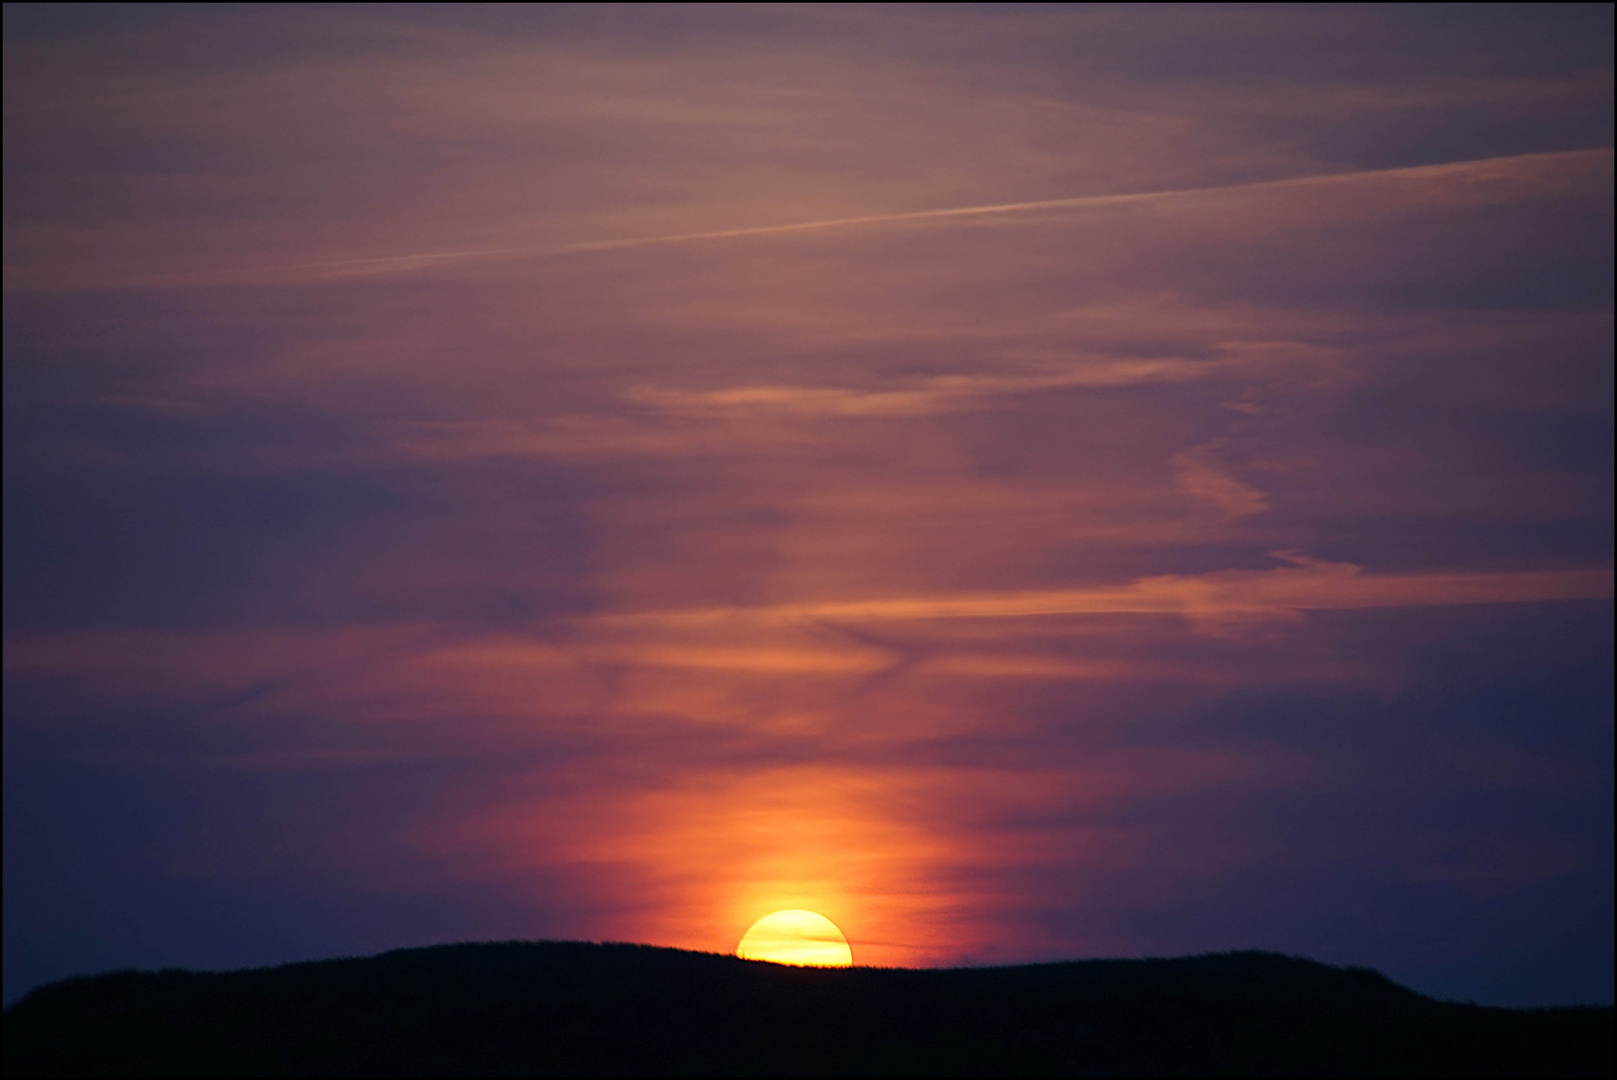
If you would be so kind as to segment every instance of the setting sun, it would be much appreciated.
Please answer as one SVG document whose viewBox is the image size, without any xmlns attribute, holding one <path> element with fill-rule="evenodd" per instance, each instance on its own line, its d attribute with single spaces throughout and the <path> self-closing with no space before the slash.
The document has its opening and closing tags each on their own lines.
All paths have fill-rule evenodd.
<svg viewBox="0 0 1617 1080">
<path fill-rule="evenodd" d="M 853 965 L 852 952 L 846 938 L 835 924 L 823 916 L 809 910 L 794 909 L 775 912 L 755 922 L 745 934 L 736 949 L 736 955 L 742 958 L 794 965 L 838 967 Z"/>
</svg>

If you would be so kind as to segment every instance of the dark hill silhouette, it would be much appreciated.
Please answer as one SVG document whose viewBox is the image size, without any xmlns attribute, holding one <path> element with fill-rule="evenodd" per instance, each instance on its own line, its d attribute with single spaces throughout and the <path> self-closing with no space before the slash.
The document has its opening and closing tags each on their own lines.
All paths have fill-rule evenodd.
<svg viewBox="0 0 1617 1080">
<path fill-rule="evenodd" d="M 576 1074 L 1297 1075 L 1609 1075 L 1612 1063 L 1611 1008 L 1512 1010 L 1440 1002 L 1415 993 L 1374 972 L 1255 952 L 1154 960 L 1091 961 L 980 969 L 802 969 L 642 945 L 510 942 L 401 950 L 375 956 L 225 973 L 129 972 L 66 980 L 37 989 L 5 1011 L 6 1075 L 196 1075 L 499 1076 Z"/>
</svg>

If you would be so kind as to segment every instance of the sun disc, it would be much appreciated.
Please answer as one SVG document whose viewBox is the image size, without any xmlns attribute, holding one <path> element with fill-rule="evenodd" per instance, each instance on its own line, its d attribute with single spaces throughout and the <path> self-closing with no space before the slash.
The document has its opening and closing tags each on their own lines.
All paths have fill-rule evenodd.
<svg viewBox="0 0 1617 1080">
<path fill-rule="evenodd" d="M 789 965 L 838 967 L 853 965 L 851 947 L 838 927 L 823 915 L 807 910 L 793 909 L 775 912 L 760 919 L 749 928 L 736 949 L 736 955 L 744 959 L 754 959 Z"/>
</svg>

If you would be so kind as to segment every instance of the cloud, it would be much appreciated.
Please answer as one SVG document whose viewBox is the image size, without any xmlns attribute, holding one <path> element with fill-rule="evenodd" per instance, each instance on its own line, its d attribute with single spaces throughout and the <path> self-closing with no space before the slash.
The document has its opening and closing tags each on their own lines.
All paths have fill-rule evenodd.
<svg viewBox="0 0 1617 1080">
<path fill-rule="evenodd" d="M 1227 518 L 1233 520 L 1264 512 L 1270 508 L 1264 493 L 1233 478 L 1218 462 L 1219 452 L 1225 444 L 1223 440 L 1215 440 L 1173 455 L 1171 462 L 1175 470 L 1175 486 L 1189 496 L 1212 504 Z"/>
<path fill-rule="evenodd" d="M 647 386 L 631 387 L 627 396 L 633 403 L 678 413 L 712 416 L 739 413 L 773 413 L 804 416 L 914 416 L 977 407 L 995 398 L 1054 389 L 1101 388 L 1189 381 L 1232 376 L 1237 363 L 1175 359 L 1125 360 L 1098 358 L 1061 370 L 999 375 L 946 375 L 917 380 L 905 387 L 882 390 L 859 390 L 842 387 L 810 386 L 741 386 L 703 392 L 668 390 Z"/>
<path fill-rule="evenodd" d="M 1201 575 L 1159 575 L 1111 588 L 1055 589 L 1028 592 L 786 604 L 754 608 L 726 608 L 600 616 L 609 623 L 700 623 L 734 618 L 763 620 L 838 619 L 879 621 L 1119 614 L 1180 614 L 1192 617 L 1243 616 L 1280 616 L 1297 611 L 1510 603 L 1609 598 L 1613 595 L 1613 569 L 1389 574 L 1365 574 L 1354 564 L 1328 562 L 1293 552 L 1275 552 L 1290 566 L 1258 571 L 1225 570 Z"/>
<path fill-rule="evenodd" d="M 457 264 L 517 261 L 588 255 L 647 248 L 889 226 L 966 223 L 979 219 L 1040 224 L 1106 210 L 1161 204 L 1171 212 L 1179 206 L 1264 220 L 1269 228 L 1394 215 L 1422 207 L 1477 208 L 1505 202 L 1575 193 L 1612 169 L 1611 149 L 1589 149 L 1470 160 L 1431 165 L 1303 176 L 1222 186 L 1111 194 L 923 210 L 539 246 L 441 250 L 297 264 L 269 265 L 99 281 L 95 288 L 312 282 L 398 273 L 414 273 Z M 5 285 L 11 289 L 85 287 L 9 269 Z"/>
</svg>

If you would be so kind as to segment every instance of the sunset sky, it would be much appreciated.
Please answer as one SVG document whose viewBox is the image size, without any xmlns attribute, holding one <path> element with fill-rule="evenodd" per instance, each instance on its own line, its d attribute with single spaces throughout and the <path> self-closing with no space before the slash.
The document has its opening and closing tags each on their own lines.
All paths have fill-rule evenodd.
<svg viewBox="0 0 1617 1080">
<path fill-rule="evenodd" d="M 728 953 L 755 919 L 781 908 L 819 911 L 844 930 L 859 964 L 925 966 L 1266 949 L 1376 968 L 1424 993 L 1508 1005 L 1613 999 L 1612 5 L 5 6 L 5 999 L 65 975 L 134 966 L 240 967 L 469 939 L 629 940 Z"/>
</svg>

